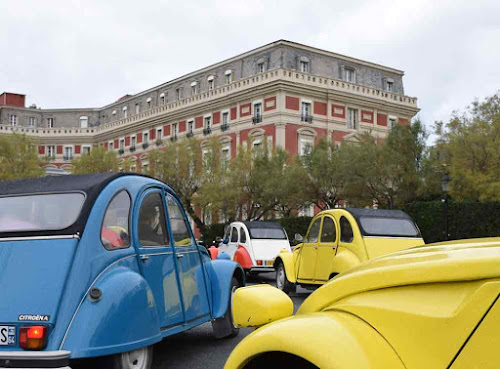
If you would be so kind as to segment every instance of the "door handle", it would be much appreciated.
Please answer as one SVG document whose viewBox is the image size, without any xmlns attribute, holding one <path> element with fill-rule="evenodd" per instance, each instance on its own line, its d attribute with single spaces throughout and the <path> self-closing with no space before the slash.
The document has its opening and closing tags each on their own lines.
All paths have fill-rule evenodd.
<svg viewBox="0 0 500 369">
<path fill-rule="evenodd" d="M 145 262 L 149 259 L 149 255 L 141 255 L 140 258 L 143 262 Z"/>
<path fill-rule="evenodd" d="M 184 257 L 184 255 L 183 254 L 177 253 L 176 256 L 179 260 L 180 259 Z"/>
</svg>

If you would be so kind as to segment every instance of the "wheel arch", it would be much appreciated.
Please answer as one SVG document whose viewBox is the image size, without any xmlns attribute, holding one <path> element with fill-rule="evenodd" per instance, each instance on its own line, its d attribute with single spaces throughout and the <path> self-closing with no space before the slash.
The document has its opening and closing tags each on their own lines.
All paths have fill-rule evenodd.
<svg viewBox="0 0 500 369">
<path fill-rule="evenodd" d="M 283 264 L 285 269 L 285 273 L 287 280 L 291 283 L 296 283 L 296 278 L 294 270 L 295 270 L 294 265 L 293 257 L 293 253 L 289 252 L 283 252 L 279 254 L 278 255 L 275 260 L 273 265 L 275 269 L 276 270 L 279 263 Z"/>
</svg>

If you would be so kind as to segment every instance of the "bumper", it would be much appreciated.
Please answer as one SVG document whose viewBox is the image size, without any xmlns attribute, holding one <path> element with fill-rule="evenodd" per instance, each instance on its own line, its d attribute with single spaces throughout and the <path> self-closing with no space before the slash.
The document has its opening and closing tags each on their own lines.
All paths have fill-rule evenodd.
<svg viewBox="0 0 500 369">
<path fill-rule="evenodd" d="M 253 266 L 250 268 L 250 272 L 271 272 L 275 271 L 274 267 L 271 265 L 267 266 Z"/>
<path fill-rule="evenodd" d="M 0 351 L 0 368 L 29 368 L 33 369 L 46 368 L 69 369 L 69 359 L 70 351 Z"/>
</svg>

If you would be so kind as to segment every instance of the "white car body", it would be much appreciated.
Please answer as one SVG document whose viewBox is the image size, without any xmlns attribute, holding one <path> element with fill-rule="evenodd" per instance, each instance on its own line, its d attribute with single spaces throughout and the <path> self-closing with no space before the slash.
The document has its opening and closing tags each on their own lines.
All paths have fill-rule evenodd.
<svg viewBox="0 0 500 369">
<path fill-rule="evenodd" d="M 272 222 L 262 222 L 258 221 L 250 222 L 238 222 L 231 223 L 227 230 L 224 238 L 229 240 L 227 243 L 221 243 L 219 246 L 219 252 L 225 252 L 230 256 L 231 260 L 235 260 L 235 255 L 239 247 L 244 248 L 250 257 L 251 264 L 242 265 L 244 269 L 250 272 L 269 272 L 274 271 L 274 260 L 281 250 L 291 251 L 289 241 L 285 230 L 278 223 Z M 265 236 L 266 232 L 270 236 L 281 237 L 279 238 L 257 238 L 254 236 Z"/>
</svg>

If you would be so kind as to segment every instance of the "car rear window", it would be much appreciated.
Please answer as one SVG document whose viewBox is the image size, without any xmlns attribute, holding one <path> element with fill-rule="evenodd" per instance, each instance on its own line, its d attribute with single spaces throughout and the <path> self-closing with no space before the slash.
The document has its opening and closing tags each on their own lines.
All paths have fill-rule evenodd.
<svg viewBox="0 0 500 369">
<path fill-rule="evenodd" d="M 58 194 L 46 194 L 4 197 L 0 197 L 0 232 L 17 232 L 30 231 L 61 230 L 70 226 L 77 220 L 85 200 L 85 195 L 82 193 L 60 193 Z"/>
<path fill-rule="evenodd" d="M 253 227 L 249 229 L 250 237 L 253 239 L 286 239 L 286 235 L 283 229 L 275 228 L 253 228 Z"/>
<path fill-rule="evenodd" d="M 362 228 L 367 235 L 377 236 L 400 237 L 421 237 L 418 229 L 412 221 L 408 219 L 404 219 L 381 217 L 361 217 L 359 221 Z"/>
</svg>

